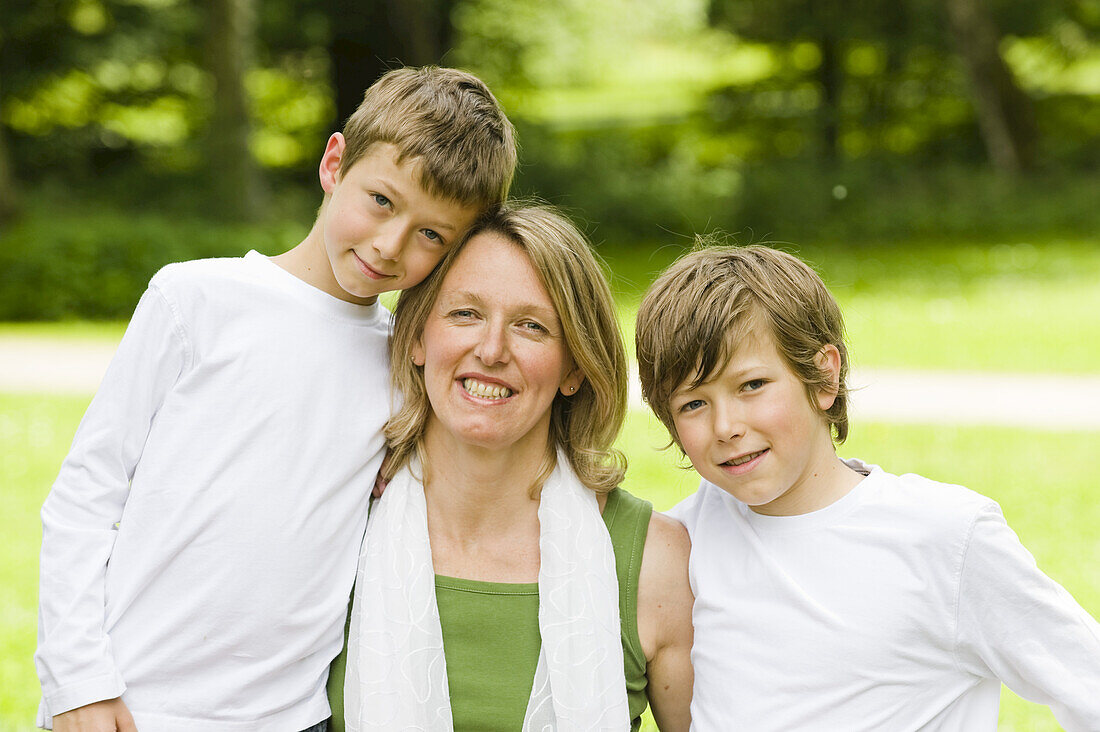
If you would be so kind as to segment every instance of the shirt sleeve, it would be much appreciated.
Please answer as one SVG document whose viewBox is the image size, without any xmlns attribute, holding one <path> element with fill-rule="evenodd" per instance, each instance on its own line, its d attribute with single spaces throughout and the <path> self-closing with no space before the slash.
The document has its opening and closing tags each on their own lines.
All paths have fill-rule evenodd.
<svg viewBox="0 0 1100 732">
<path fill-rule="evenodd" d="M 956 650 L 960 665 L 972 674 L 997 678 L 1022 697 L 1049 706 L 1061 725 L 1068 731 L 1100 729 L 1100 626 L 1061 586 L 1041 572 L 995 504 L 991 504 L 978 513 L 966 551 L 960 582 Z"/>
<path fill-rule="evenodd" d="M 82 420 L 58 476 L 42 508 L 43 536 L 40 566 L 38 647 L 34 659 L 44 694 L 37 724 L 49 726 L 52 716 L 96 701 L 119 697 L 127 687 L 113 660 L 110 640 L 104 628 L 106 569 L 129 492 L 129 485 L 154 418 L 168 391 L 180 376 L 189 356 L 185 333 L 175 313 L 155 281 L 144 294 L 98 390 Z"/>
</svg>

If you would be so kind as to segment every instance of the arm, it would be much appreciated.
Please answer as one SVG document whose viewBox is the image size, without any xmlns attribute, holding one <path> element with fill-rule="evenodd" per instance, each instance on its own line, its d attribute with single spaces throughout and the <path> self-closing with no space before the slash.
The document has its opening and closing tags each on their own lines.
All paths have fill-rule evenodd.
<svg viewBox="0 0 1100 732">
<path fill-rule="evenodd" d="M 993 503 L 977 516 L 966 552 L 960 582 L 956 650 L 961 667 L 977 675 L 998 678 L 1012 690 L 1027 699 L 1050 706 L 1058 721 L 1068 730 L 1100 730 L 1100 625 L 1059 585 L 1044 574 L 1005 521 L 998 507 Z"/>
<path fill-rule="evenodd" d="M 182 372 L 187 351 L 171 308 L 158 289 L 151 286 L 141 299 L 117 353 L 79 427 L 70 450 L 42 510 L 43 538 L 40 566 L 38 649 L 34 658 L 44 694 L 39 724 L 47 722 L 51 716 L 95 702 L 120 697 L 126 686 L 113 660 L 110 641 L 104 629 L 106 570 L 129 491 L 129 485 L 152 422 L 167 391 Z"/>
<path fill-rule="evenodd" d="M 138 732 L 132 716 L 120 698 L 96 702 L 53 716 L 53 732 Z"/>
<path fill-rule="evenodd" d="M 690 654 L 693 639 L 692 610 L 694 599 L 688 582 L 688 559 L 690 544 L 686 530 L 680 523 L 655 511 L 651 518 L 644 549 L 639 579 L 638 604 L 638 631 L 647 660 L 648 696 L 657 725 L 663 732 L 689 730 L 693 677 Z"/>
</svg>

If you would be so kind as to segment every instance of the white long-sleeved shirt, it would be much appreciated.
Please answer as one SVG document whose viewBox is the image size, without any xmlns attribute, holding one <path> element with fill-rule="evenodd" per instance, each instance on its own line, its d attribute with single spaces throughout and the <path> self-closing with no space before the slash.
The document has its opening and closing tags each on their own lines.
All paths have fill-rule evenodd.
<svg viewBox="0 0 1100 732">
<path fill-rule="evenodd" d="M 856 732 L 860 730 L 991 731 L 996 729 L 1001 681 L 1025 698 L 1050 706 L 1066 730 L 1100 731 L 1100 626 L 1064 589 L 1041 572 L 1004 519 L 996 502 L 961 487 L 934 482 L 916 475 L 896 476 L 855 460 L 848 465 L 868 474 L 848 495 L 824 509 L 800 516 L 762 516 L 708 481 L 671 512 L 687 525 L 692 542 L 689 574 L 695 598 L 693 730 L 802 730 Z"/>
<path fill-rule="evenodd" d="M 44 693 L 37 723 L 49 727 L 53 714 L 121 695 L 142 731 L 301 730 L 329 716 L 324 687 L 329 663 L 338 654 L 373 480 L 383 455 L 382 427 L 391 410 L 386 341 L 390 319 L 383 307 L 346 304 L 304 283 L 257 252 L 243 258 L 203 260 L 167 266 L 154 277 L 87 412 L 42 511 L 43 526 L 37 666 Z"/>
</svg>

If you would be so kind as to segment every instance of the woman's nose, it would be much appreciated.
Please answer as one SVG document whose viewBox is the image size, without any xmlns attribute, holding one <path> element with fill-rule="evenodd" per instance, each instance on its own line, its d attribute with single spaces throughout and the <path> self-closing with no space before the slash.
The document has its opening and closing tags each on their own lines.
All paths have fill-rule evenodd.
<svg viewBox="0 0 1100 732">
<path fill-rule="evenodd" d="M 506 362 L 508 352 L 506 338 L 503 328 L 491 322 L 486 325 L 476 349 L 476 355 L 484 364 L 491 365 Z"/>
</svg>

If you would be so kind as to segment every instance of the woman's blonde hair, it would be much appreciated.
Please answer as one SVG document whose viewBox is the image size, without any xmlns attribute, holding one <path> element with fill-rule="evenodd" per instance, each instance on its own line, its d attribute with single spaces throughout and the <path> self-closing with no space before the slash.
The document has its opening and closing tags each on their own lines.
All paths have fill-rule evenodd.
<svg viewBox="0 0 1100 732">
<path fill-rule="evenodd" d="M 511 203 L 473 226 L 465 241 L 482 234 L 497 234 L 523 249 L 546 289 L 560 321 L 568 351 L 584 378 L 576 393 L 567 396 L 557 393 L 552 404 L 547 456 L 531 488 L 538 489 L 553 470 L 557 448 L 563 451 L 580 481 L 594 491 L 605 492 L 620 484 L 626 468 L 625 456 L 611 447 L 621 428 L 626 413 L 628 380 L 625 350 L 607 280 L 586 238 L 568 219 L 549 206 Z M 420 284 L 402 293 L 395 310 L 394 328 L 390 341 L 392 377 L 401 405 L 383 430 L 391 451 L 386 478 L 408 463 L 415 453 L 426 467 L 422 441 L 430 409 L 422 368 L 413 364 L 410 355 L 420 338 L 444 280 L 463 247 L 451 249 L 433 273 Z"/>
</svg>

